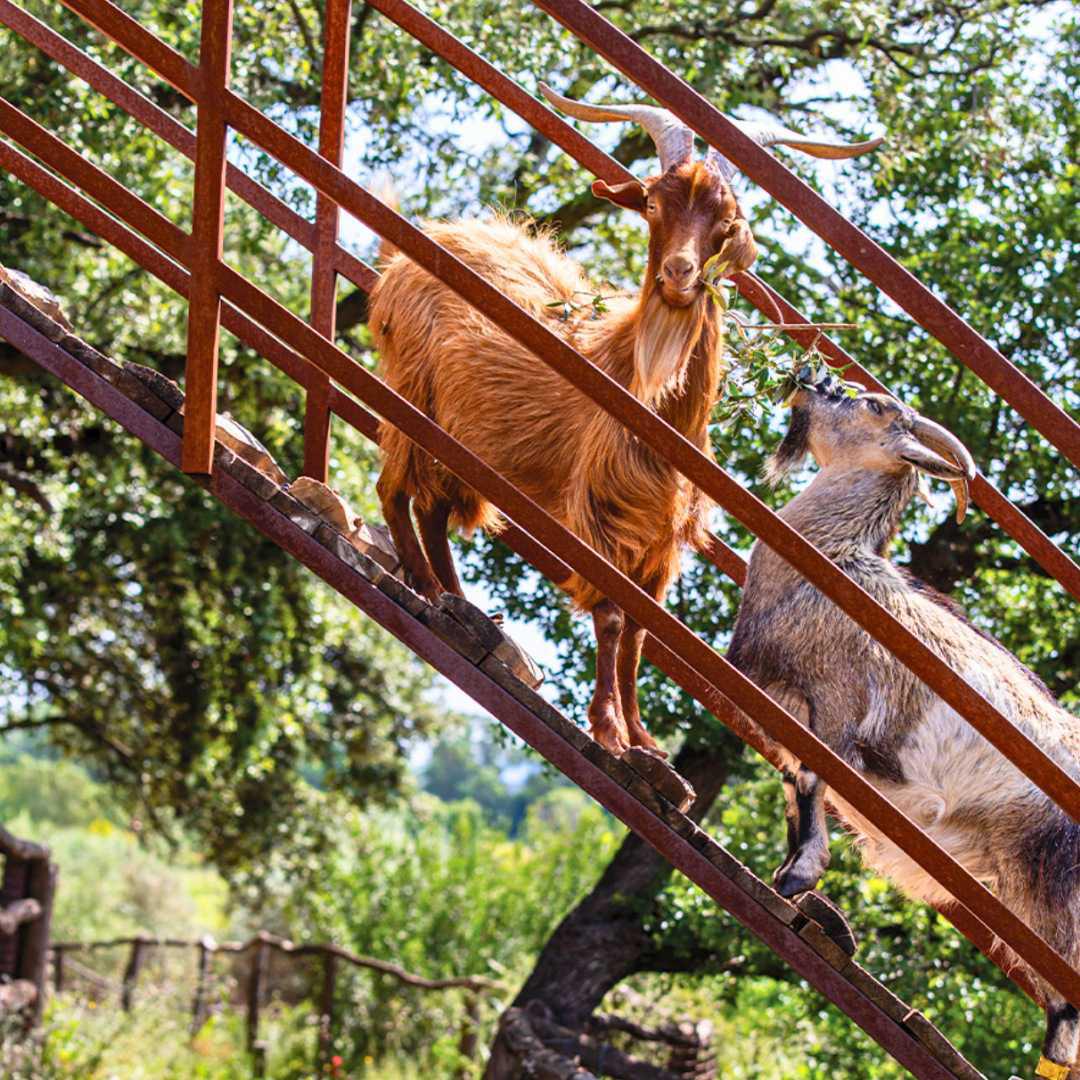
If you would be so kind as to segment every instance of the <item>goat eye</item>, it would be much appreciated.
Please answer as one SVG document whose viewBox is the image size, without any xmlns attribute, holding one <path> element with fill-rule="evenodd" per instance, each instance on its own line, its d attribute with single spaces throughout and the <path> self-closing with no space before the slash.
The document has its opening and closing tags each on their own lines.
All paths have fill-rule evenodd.
<svg viewBox="0 0 1080 1080">
<path fill-rule="evenodd" d="M 883 408 L 878 402 L 870 398 L 867 402 L 869 408 L 874 414 L 879 416 L 883 415 Z"/>
<path fill-rule="evenodd" d="M 657 205 L 656 200 L 649 198 L 646 203 L 646 212 L 650 214 L 654 214 L 657 209 Z"/>
</svg>

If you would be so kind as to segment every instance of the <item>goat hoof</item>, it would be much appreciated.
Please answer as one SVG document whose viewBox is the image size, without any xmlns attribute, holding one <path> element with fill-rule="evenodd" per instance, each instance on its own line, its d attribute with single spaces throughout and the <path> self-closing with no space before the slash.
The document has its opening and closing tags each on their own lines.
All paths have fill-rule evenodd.
<svg viewBox="0 0 1080 1080">
<path fill-rule="evenodd" d="M 789 898 L 814 890 L 823 875 L 825 867 L 818 862 L 808 865 L 809 860 L 798 856 L 781 866 L 774 876 L 773 887 L 782 897 Z"/>
<path fill-rule="evenodd" d="M 805 915 L 820 926 L 827 936 L 849 956 L 854 956 L 857 948 L 857 940 L 847 918 L 838 906 L 817 890 L 804 893 L 798 896 L 795 902 L 798 909 Z"/>
<path fill-rule="evenodd" d="M 406 570 L 404 574 L 405 584 L 434 607 L 438 605 L 443 591 L 442 587 L 432 576 L 416 574 Z"/>
<path fill-rule="evenodd" d="M 613 702 L 606 701 L 590 709 L 589 716 L 590 734 L 594 741 L 614 756 L 619 757 L 629 749 L 629 742 L 622 716 Z"/>
</svg>

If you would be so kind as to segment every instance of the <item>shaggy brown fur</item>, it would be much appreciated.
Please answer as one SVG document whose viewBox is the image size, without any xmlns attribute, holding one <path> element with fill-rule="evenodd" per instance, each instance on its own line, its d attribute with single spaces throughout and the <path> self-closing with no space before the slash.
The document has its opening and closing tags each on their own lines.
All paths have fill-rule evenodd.
<svg viewBox="0 0 1080 1080">
<path fill-rule="evenodd" d="M 393 258 L 372 295 L 369 321 L 381 358 L 382 376 L 394 388 L 655 597 L 661 599 L 678 571 L 680 547 L 704 543 L 708 503 L 701 493 L 599 407 L 434 277 L 400 255 Z M 750 266 L 755 254 L 752 237 L 727 184 L 703 163 L 687 162 L 650 181 L 610 188 L 598 181 L 596 193 L 643 213 L 650 225 L 649 264 L 639 297 L 609 300 L 609 312 L 596 318 L 587 300 L 599 291 L 546 234 L 505 218 L 428 225 L 426 232 L 666 419 L 705 453 L 711 453 L 707 426 L 723 374 L 720 312 L 700 281 L 701 265 L 718 251 L 734 273 Z M 382 426 L 384 465 L 377 489 L 412 585 L 433 601 L 443 591 L 461 592 L 446 541 L 446 528 L 499 530 L 498 510 L 391 426 Z M 656 748 L 637 716 L 636 678 L 643 633 L 584 579 L 574 575 L 562 585 L 579 608 L 593 612 L 598 641 L 598 684 L 589 715 L 595 738 L 617 754 L 631 744 Z M 412 532 L 409 501 L 414 503 L 427 558 Z M 586 306 L 565 321 L 555 301 Z"/>
<path fill-rule="evenodd" d="M 891 654 L 767 546 L 754 547 L 729 659 L 776 699 L 796 711 L 813 732 L 869 780 L 1075 966 L 1080 960 L 1080 827 Z M 857 399 L 800 392 L 790 431 L 774 461 L 781 473 L 812 452 L 821 467 L 813 482 L 784 508 L 780 515 L 827 555 L 1074 776 L 1080 778 L 1080 721 L 1057 703 L 1038 679 L 992 638 L 972 626 L 957 606 L 885 558 L 904 509 L 917 491 L 916 469 L 955 482 L 962 471 L 914 439 L 915 412 L 879 394 L 861 394 Z M 790 851 L 774 880 L 784 896 L 813 888 L 828 864 L 828 835 L 824 820 L 825 786 L 812 772 L 792 761 L 799 774 L 787 783 Z M 830 798 L 845 823 L 859 837 L 865 860 L 917 898 L 940 904 L 954 898 L 860 814 L 834 795 Z M 1080 1043 L 1080 1020 L 1055 991 L 1037 979 L 1046 996 L 1048 1024 L 1044 1055 L 1057 1063 L 1072 1063 Z"/>
</svg>

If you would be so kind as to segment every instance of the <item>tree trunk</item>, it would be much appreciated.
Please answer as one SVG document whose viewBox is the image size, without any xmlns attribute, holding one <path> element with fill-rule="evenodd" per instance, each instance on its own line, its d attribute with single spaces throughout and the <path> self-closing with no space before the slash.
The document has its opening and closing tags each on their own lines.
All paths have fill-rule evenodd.
<svg viewBox="0 0 1080 1080">
<path fill-rule="evenodd" d="M 651 942 L 644 925 L 647 914 L 672 873 L 672 866 L 634 833 L 628 835 L 593 890 L 560 923 L 540 953 L 534 968 L 512 1005 L 521 1009 L 538 1002 L 558 1025 L 580 1031 L 608 992 L 630 974 L 647 969 Z M 672 766 L 694 786 L 698 796 L 688 815 L 699 822 L 718 795 L 743 747 L 734 737 L 726 737 L 707 748 L 696 747 L 681 751 Z M 485 1080 L 510 1080 L 518 1074 L 513 1070 L 511 1049 L 497 1036 Z"/>
</svg>

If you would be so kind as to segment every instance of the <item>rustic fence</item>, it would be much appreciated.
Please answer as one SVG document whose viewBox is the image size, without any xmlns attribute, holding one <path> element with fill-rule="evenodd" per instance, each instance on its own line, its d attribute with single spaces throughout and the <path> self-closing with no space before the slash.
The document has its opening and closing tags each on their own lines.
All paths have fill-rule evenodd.
<svg viewBox="0 0 1080 1080">
<path fill-rule="evenodd" d="M 53 982 L 57 994 L 71 988 L 73 975 L 93 985 L 103 995 L 112 991 L 124 1012 L 134 1010 L 139 980 L 152 949 L 189 950 L 195 953 L 195 983 L 191 1001 L 191 1032 L 197 1034 L 211 1014 L 212 965 L 214 956 L 246 957 L 248 962 L 242 1000 L 245 1023 L 245 1044 L 258 1076 L 265 1075 L 267 1046 L 260 1036 L 260 1021 L 271 991 L 269 956 L 274 952 L 293 958 L 314 957 L 322 961 L 316 1005 L 318 1011 L 317 1066 L 322 1071 L 330 1062 L 338 1018 L 336 1005 L 338 978 L 343 964 L 392 978 L 404 986 L 424 991 L 465 990 L 464 1013 L 458 1046 L 463 1058 L 474 1060 L 478 1047 L 477 1031 L 481 995 L 499 990 L 498 983 L 475 975 L 433 979 L 417 975 L 393 963 L 360 955 L 331 943 L 297 943 L 267 932 L 259 932 L 246 942 L 217 942 L 207 935 L 196 940 L 142 935 L 95 941 L 64 941 L 51 943 Z M 109 979 L 73 960 L 75 955 L 127 947 L 127 959 L 120 981 Z"/>
<path fill-rule="evenodd" d="M 260 1034 L 260 1020 L 273 987 L 268 960 L 273 951 L 289 958 L 314 957 L 322 962 L 316 995 L 317 1021 L 316 1067 L 322 1073 L 330 1070 L 339 1018 L 337 998 L 338 979 L 343 964 L 391 978 L 403 986 L 422 991 L 463 990 L 464 1000 L 457 1049 L 464 1062 L 479 1060 L 482 996 L 500 992 L 500 984 L 476 975 L 434 979 L 420 976 L 390 962 L 357 954 L 328 942 L 298 944 L 271 933 L 259 932 L 246 942 L 217 942 L 210 936 L 192 939 L 140 935 L 93 941 L 57 941 L 47 947 L 52 959 L 53 984 L 56 994 L 72 990 L 76 980 L 92 988 L 99 1000 L 113 998 L 126 1013 L 136 1008 L 138 984 L 152 949 L 195 952 L 195 978 L 190 1007 L 190 1031 L 195 1036 L 212 1013 L 213 961 L 214 956 L 245 957 L 248 962 L 237 999 L 245 1018 L 245 1044 L 257 1076 L 266 1075 L 267 1046 Z M 663 1074 L 683 1080 L 714 1080 L 716 1072 L 709 1021 L 663 1020 L 651 1028 L 617 1015 L 597 1014 L 589 1021 L 589 1036 L 621 1036 L 626 1043 L 650 1045 Z M 129 950 L 120 979 L 110 978 L 74 959 L 76 955 L 120 948 Z M 649 1012 L 648 1002 L 624 988 L 619 995 L 640 1013 Z M 589 1051 L 588 1034 L 574 1049 L 577 1053 Z M 467 1065 L 459 1076 L 470 1075 Z"/>
<path fill-rule="evenodd" d="M 0 889 L 0 1015 L 21 1014 L 30 1028 L 39 1022 L 44 1001 L 50 925 L 58 872 L 46 847 L 16 837 L 0 827 L 0 853 L 5 861 Z"/>
</svg>

